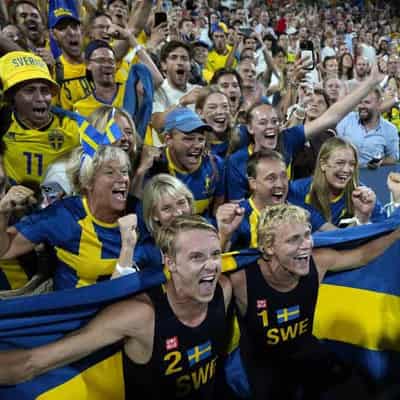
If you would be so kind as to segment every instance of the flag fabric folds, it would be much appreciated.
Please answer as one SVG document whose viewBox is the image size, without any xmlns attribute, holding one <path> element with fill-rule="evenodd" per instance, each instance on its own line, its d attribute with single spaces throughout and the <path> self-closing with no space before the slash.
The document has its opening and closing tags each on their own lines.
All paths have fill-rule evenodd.
<svg viewBox="0 0 400 400">
<path fill-rule="evenodd" d="M 321 288 L 315 323 L 315 334 L 324 340 L 340 354 L 364 366 L 378 380 L 387 380 L 394 375 L 400 366 L 400 328 L 398 318 L 400 307 L 400 276 L 397 264 L 400 243 L 396 243 L 381 256 L 366 266 L 350 271 L 332 274 L 326 278 Z M 101 309 L 110 304 L 165 282 L 165 276 L 162 270 L 146 269 L 141 272 L 91 286 L 29 297 L 4 300 L 0 302 L 0 350 L 35 347 L 58 339 L 68 333 L 81 327 Z M 117 343 L 65 367 L 49 372 L 26 383 L 0 388 L 0 398 L 6 400 L 57 399 L 84 398 L 90 400 L 116 399 L 124 400 L 124 389 L 121 359 L 121 344 Z M 400 224 L 400 218 L 393 218 L 385 222 L 341 230 L 341 236 L 334 232 L 319 233 L 314 235 L 315 247 L 325 246 L 345 249 L 364 242 L 393 230 Z M 229 272 L 260 256 L 256 248 L 224 255 L 223 263 L 228 259 Z M 238 352 L 231 352 L 232 359 Z M 206 347 L 199 353 L 206 352 Z"/>
<path fill-rule="evenodd" d="M 107 145 L 112 144 L 119 140 L 122 136 L 122 132 L 111 114 L 104 133 L 100 132 L 89 123 L 86 118 L 77 113 L 59 108 L 60 107 L 52 107 L 51 111 L 55 114 L 63 117 L 67 117 L 76 121 L 79 128 L 81 145 L 84 153 L 90 157 L 93 157 L 96 151 L 100 145 Z"/>
</svg>

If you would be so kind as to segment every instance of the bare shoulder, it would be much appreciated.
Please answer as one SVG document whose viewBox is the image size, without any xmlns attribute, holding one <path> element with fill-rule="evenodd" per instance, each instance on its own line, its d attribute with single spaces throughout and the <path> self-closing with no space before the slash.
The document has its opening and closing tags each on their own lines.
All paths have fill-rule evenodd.
<svg viewBox="0 0 400 400">
<path fill-rule="evenodd" d="M 104 322 L 108 321 L 112 322 L 113 328 L 118 327 L 124 331 L 124 336 L 133 336 L 140 330 L 143 325 L 145 325 L 154 318 L 154 309 L 150 299 L 147 295 L 142 294 L 119 302 L 109 306 L 102 311 L 100 315 Z"/>
</svg>

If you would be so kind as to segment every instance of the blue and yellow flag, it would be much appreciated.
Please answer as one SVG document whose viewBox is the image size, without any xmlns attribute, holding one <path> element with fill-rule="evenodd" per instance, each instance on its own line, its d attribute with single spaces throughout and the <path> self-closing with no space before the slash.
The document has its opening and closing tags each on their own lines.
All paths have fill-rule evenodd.
<svg viewBox="0 0 400 400">
<path fill-rule="evenodd" d="M 316 335 L 324 340 L 345 358 L 353 361 L 364 367 L 378 380 L 394 381 L 400 366 L 400 325 L 399 321 L 400 301 L 400 276 L 397 263 L 400 250 L 400 243 L 396 243 L 381 256 L 366 266 L 350 271 L 332 274 L 326 278 L 320 292 L 314 329 Z M 56 340 L 81 327 L 101 309 L 110 304 L 127 298 L 146 289 L 163 283 L 166 279 L 162 270 L 146 269 L 141 272 L 91 286 L 29 297 L 0 301 L 0 350 L 36 347 Z M 124 386 L 121 359 L 121 343 L 95 353 L 77 362 L 47 373 L 28 382 L 14 386 L 0 387 L 1 400 L 68 399 L 104 400 L 109 399 L 124 400 Z M 350 248 L 376 237 L 385 234 L 399 226 L 400 218 L 393 218 L 385 222 L 341 230 L 339 236 L 337 231 L 314 234 L 315 246 L 322 247 Z M 242 268 L 244 264 L 259 257 L 256 249 L 249 251 L 230 253 L 230 272 L 233 267 Z M 206 343 L 193 354 L 198 358 L 207 355 Z M 238 366 L 238 350 L 229 355 Z M 239 368 L 233 368 L 232 373 L 241 373 Z"/>
<path fill-rule="evenodd" d="M 109 145 L 114 143 L 122 137 L 122 132 L 111 114 L 104 133 L 100 132 L 87 121 L 86 118 L 77 113 L 57 107 L 52 107 L 52 112 L 57 115 L 61 116 L 65 116 L 76 121 L 79 127 L 80 139 L 81 145 L 84 153 L 92 158 L 100 145 Z"/>
<path fill-rule="evenodd" d="M 111 303 L 125 299 L 148 288 L 161 284 L 165 279 L 164 274 L 159 270 L 146 269 L 138 273 L 78 289 L 73 289 L 41 295 L 0 301 L 0 350 L 36 347 L 59 339 L 69 332 L 79 329 L 83 325 L 101 309 Z M 125 400 L 121 352 L 121 343 L 108 347 L 72 364 L 47 373 L 30 381 L 14 386 L 6 386 L 0 387 L 0 400 L 31 400 L 35 399 L 46 400 L 82 399 L 89 400 Z"/>
</svg>

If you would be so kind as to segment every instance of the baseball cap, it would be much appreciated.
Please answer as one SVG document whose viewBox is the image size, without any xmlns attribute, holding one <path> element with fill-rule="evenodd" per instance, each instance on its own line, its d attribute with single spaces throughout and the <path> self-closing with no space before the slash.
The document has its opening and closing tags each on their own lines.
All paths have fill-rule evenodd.
<svg viewBox="0 0 400 400">
<path fill-rule="evenodd" d="M 41 57 L 29 52 L 19 51 L 13 51 L 15 52 L 10 52 L 0 58 L 0 78 L 3 84 L 3 88 L 4 92 L 16 85 L 20 83 L 32 80 L 43 79 L 52 85 L 53 92 L 57 92 L 59 88 L 57 83 L 52 79 L 47 66 Z"/>
<path fill-rule="evenodd" d="M 209 51 L 210 49 L 210 48 L 209 44 L 202 40 L 198 40 L 193 42 L 192 43 L 192 48 L 199 47 L 203 47 L 208 49 Z"/>
<path fill-rule="evenodd" d="M 177 108 L 172 111 L 168 113 L 165 119 L 164 129 L 167 133 L 175 129 L 184 133 L 189 133 L 208 130 L 213 130 L 210 126 L 203 122 L 197 113 L 188 108 L 183 107 Z"/>
<path fill-rule="evenodd" d="M 67 2 L 62 1 L 58 1 L 57 7 L 49 11 L 48 24 L 50 29 L 52 29 L 61 21 L 66 19 L 70 19 L 80 23 L 79 15 L 77 10 L 67 6 L 69 4 L 63 4 Z"/>
</svg>

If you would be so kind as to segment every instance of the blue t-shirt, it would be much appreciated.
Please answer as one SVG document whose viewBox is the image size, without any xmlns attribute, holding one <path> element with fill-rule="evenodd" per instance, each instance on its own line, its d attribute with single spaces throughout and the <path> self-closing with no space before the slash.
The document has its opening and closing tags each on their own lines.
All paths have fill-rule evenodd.
<svg viewBox="0 0 400 400">
<path fill-rule="evenodd" d="M 292 181 L 289 186 L 288 201 L 293 204 L 300 206 L 308 210 L 311 214 L 311 219 L 315 221 L 313 227 L 316 231 L 325 223 L 328 221 L 310 204 L 309 194 L 312 181 L 312 176 L 298 180 Z M 352 217 L 346 207 L 346 199 L 344 193 L 339 196 L 330 203 L 331 215 L 331 223 L 338 226 L 341 219 L 344 218 Z M 384 210 L 379 201 L 377 201 L 373 210 L 371 217 L 371 222 L 379 222 L 385 219 L 386 217 Z"/>
<path fill-rule="evenodd" d="M 121 245 L 121 237 L 118 223 L 104 223 L 98 220 L 91 214 L 85 197 L 74 196 L 57 201 L 46 209 L 39 211 L 28 216 L 15 225 L 16 229 L 28 240 L 35 244 L 47 243 L 55 248 L 57 263 L 54 274 L 54 286 L 56 290 L 60 290 L 94 284 L 99 281 L 109 279 L 115 268 L 116 263 L 119 257 Z"/>
<path fill-rule="evenodd" d="M 226 162 L 226 177 L 227 199 L 228 201 L 235 200 L 240 200 L 248 197 L 249 191 L 247 172 L 247 165 L 249 157 L 252 153 L 252 148 L 249 146 L 240 149 L 231 155 Z M 282 136 L 283 150 L 283 154 L 286 164 L 288 167 L 288 176 L 291 176 L 290 170 L 292 160 L 295 154 L 304 147 L 305 140 L 304 125 L 299 125 L 285 130 L 280 133 Z"/>
</svg>

